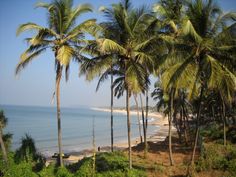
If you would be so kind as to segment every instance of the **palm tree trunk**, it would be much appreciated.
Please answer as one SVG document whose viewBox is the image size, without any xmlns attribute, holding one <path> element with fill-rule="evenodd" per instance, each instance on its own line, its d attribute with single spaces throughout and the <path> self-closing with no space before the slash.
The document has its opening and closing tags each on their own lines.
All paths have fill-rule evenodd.
<svg viewBox="0 0 236 177">
<path fill-rule="evenodd" d="M 211 106 L 212 110 L 212 117 L 213 121 L 217 121 L 215 119 L 215 115 L 214 106 Z"/>
<path fill-rule="evenodd" d="M 130 102 L 129 97 L 129 91 L 127 88 L 126 92 L 127 92 L 126 98 L 126 102 L 127 118 L 127 122 L 128 138 L 129 154 L 129 169 L 132 169 L 132 161 L 131 152 L 132 154 L 131 145 L 131 134 L 130 119 L 130 105 L 129 100 Z"/>
<path fill-rule="evenodd" d="M 3 140 L 3 136 L 2 129 L 0 129 L 0 143 L 3 155 L 3 158 L 6 164 L 7 164 L 8 160 L 5 146 Z"/>
<path fill-rule="evenodd" d="M 62 151 L 62 137 L 61 122 L 60 104 L 60 84 L 62 73 L 62 69 L 60 66 L 60 68 L 57 75 L 56 84 L 56 89 L 57 105 L 57 117 L 58 133 L 58 139 L 59 155 L 59 165 L 62 166 L 63 166 Z"/>
<path fill-rule="evenodd" d="M 142 144 L 143 140 L 142 140 L 141 127 L 140 120 L 139 109 L 137 97 L 137 95 L 134 95 L 134 99 L 136 104 L 137 114 L 139 129 L 140 141 Z"/>
<path fill-rule="evenodd" d="M 187 129 L 187 125 L 186 127 L 187 122 L 185 121 L 187 121 L 185 116 L 184 113 L 184 108 L 182 108 L 183 112 L 183 116 L 184 126 L 184 135 L 185 143 L 186 147 L 188 144 L 188 140 Z"/>
<path fill-rule="evenodd" d="M 141 93 L 140 96 L 140 100 L 142 112 L 142 116 L 143 128 L 144 142 L 144 146 L 145 145 L 144 149 L 146 152 L 147 147 L 147 143 L 146 132 L 145 120 L 143 107 L 143 103 Z"/>
<path fill-rule="evenodd" d="M 92 176 L 94 177 L 96 173 L 96 151 L 95 136 L 95 130 L 94 117 L 93 118 L 93 133 L 92 131 L 93 137 L 93 171 Z"/>
<path fill-rule="evenodd" d="M 111 151 L 113 152 L 114 141 L 113 128 L 113 72 L 111 75 L 111 123 L 110 121 L 111 125 Z M 111 69 L 112 71 L 112 66 Z"/>
<path fill-rule="evenodd" d="M 222 116 L 223 124 L 224 138 L 224 146 L 226 146 L 226 140 L 227 142 L 226 133 L 226 124 L 225 111 L 225 104 L 222 98 Z"/>
<path fill-rule="evenodd" d="M 200 118 L 202 104 L 202 100 L 203 94 L 204 89 L 202 85 L 201 87 L 200 96 L 197 115 L 197 120 L 196 131 L 194 145 L 191 159 L 191 163 L 193 166 L 194 162 L 195 154 L 197 146 L 199 133 L 200 127 L 199 128 Z"/>
<path fill-rule="evenodd" d="M 146 123 L 145 121 L 146 130 L 147 132 L 148 120 L 148 110 L 149 112 L 148 102 L 149 98 L 148 93 L 148 88 L 147 86 L 146 93 L 146 113 L 145 117 L 146 121 L 145 119 Z"/>
<path fill-rule="evenodd" d="M 171 89 L 170 105 L 170 106 L 169 121 L 168 119 L 169 123 L 169 129 L 168 133 L 169 141 L 169 153 L 170 165 L 173 166 L 174 164 L 172 152 L 172 130 L 171 132 L 172 128 L 173 112 L 173 101 L 174 93 L 174 89 Z"/>
</svg>

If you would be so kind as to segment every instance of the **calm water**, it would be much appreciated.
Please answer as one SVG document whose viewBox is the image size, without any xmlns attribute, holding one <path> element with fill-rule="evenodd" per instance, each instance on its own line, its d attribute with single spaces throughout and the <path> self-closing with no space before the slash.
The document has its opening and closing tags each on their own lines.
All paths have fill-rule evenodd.
<svg viewBox="0 0 236 177">
<path fill-rule="evenodd" d="M 35 141 L 37 146 L 38 150 L 46 154 L 51 154 L 57 151 L 57 129 L 56 108 L 48 107 L 19 106 L 7 106 L 3 105 L 5 106 L 0 106 L 0 109 L 3 109 L 8 120 L 8 124 L 4 131 L 5 132 L 9 132 L 13 134 L 13 138 L 12 149 L 15 149 L 19 147 L 21 137 L 26 133 L 30 134 Z M 105 112 L 93 110 L 89 108 L 61 108 L 62 128 L 62 138 L 63 150 L 64 152 L 79 151 L 84 149 L 92 147 L 92 141 L 93 119 L 94 117 L 95 127 L 95 132 L 96 146 L 104 146 L 110 144 L 110 112 Z M 125 114 L 118 113 L 114 113 L 114 143 L 121 141 L 126 140 L 127 135 L 126 116 Z M 136 116 L 131 116 L 131 123 L 132 136 L 133 138 L 138 137 L 138 122 Z M 153 132 L 156 127 L 149 126 L 149 132 Z"/>
</svg>

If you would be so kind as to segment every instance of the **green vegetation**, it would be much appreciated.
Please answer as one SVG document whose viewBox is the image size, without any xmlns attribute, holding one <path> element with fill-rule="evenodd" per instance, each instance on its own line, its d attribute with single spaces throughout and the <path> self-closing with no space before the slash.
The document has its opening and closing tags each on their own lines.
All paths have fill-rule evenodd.
<svg viewBox="0 0 236 177">
<path fill-rule="evenodd" d="M 77 7 L 73 9 L 73 2 L 70 0 L 60 0 L 58 1 L 52 1 L 52 3 L 39 3 L 35 6 L 38 7 L 45 8 L 47 12 L 48 27 L 44 27 L 31 22 L 24 24 L 20 25 L 17 31 L 17 35 L 23 32 L 31 30 L 35 31 L 36 35 L 31 37 L 27 39 L 29 46 L 23 54 L 21 55 L 20 60 L 16 68 L 16 75 L 27 65 L 34 59 L 39 55 L 46 51 L 46 49 L 50 49 L 54 54 L 55 58 L 56 82 L 56 91 L 57 107 L 57 113 L 58 135 L 58 144 L 60 159 L 60 165 L 63 166 L 62 155 L 62 145 L 60 104 L 60 84 L 62 76 L 62 73 L 65 69 L 65 76 L 68 81 L 68 73 L 70 64 L 72 59 L 77 62 L 80 62 L 85 57 L 81 55 L 81 52 L 77 52 L 77 48 L 81 48 L 80 44 L 84 42 L 84 32 L 90 32 L 94 30 L 95 26 L 95 19 L 89 19 L 84 21 L 79 24 L 76 24 L 76 19 L 84 13 L 93 11 L 89 4 L 84 4 Z"/>
<path fill-rule="evenodd" d="M 85 176 L 90 177 L 94 176 L 99 177 L 109 177 L 111 176 L 118 177 L 122 176 L 127 177 L 146 177 L 145 171 L 141 167 L 137 167 L 131 170 L 128 169 L 128 159 L 123 153 L 119 152 L 112 153 L 103 153 L 97 154 L 96 159 L 96 170 L 93 174 L 92 165 L 92 159 L 91 157 L 83 159 L 77 163 L 70 165 L 66 167 L 59 167 L 51 165 L 47 167 L 44 167 L 40 170 L 35 168 L 34 165 L 37 161 L 29 161 L 23 160 L 19 163 L 15 162 L 14 159 L 13 154 L 10 155 L 9 160 L 10 165 L 6 168 L 1 162 L 0 166 L 0 170 L 1 174 L 5 177 L 13 177 L 11 176 L 20 177 L 24 176 L 31 177 L 83 177 Z"/>
<path fill-rule="evenodd" d="M 233 176 L 236 172 L 236 152 L 235 148 L 236 138 L 236 42 L 236 13 L 232 12 L 224 13 L 218 5 L 212 0 L 195 0 L 191 1 L 179 0 L 161 0 L 151 8 L 144 7 L 133 7 L 130 0 L 123 0 L 108 7 L 99 8 L 107 19 L 99 24 L 93 18 L 76 25 L 76 20 L 82 13 L 92 11 L 91 7 L 87 4 L 81 5 L 76 8 L 72 7 L 72 0 L 56 0 L 51 3 L 40 3 L 36 6 L 47 9 L 49 26 L 45 28 L 33 23 L 22 24 L 17 30 L 17 34 L 30 30 L 36 31 L 36 36 L 27 39 L 29 48 L 21 55 L 21 59 L 16 69 L 16 74 L 26 66 L 29 62 L 48 48 L 54 53 L 56 70 L 56 87 L 58 130 L 58 143 L 60 158 L 59 164 L 61 167 L 54 166 L 44 167 L 43 160 L 36 152 L 33 140 L 28 135 L 22 141 L 22 147 L 14 153 L 9 153 L 8 144 L 2 130 L 6 125 L 6 119 L 2 111 L 0 119 L 0 132 L 1 156 L 5 160 L 1 162 L 1 173 L 5 176 L 97 176 L 145 176 L 146 172 L 152 174 L 158 172 L 167 176 L 173 176 L 176 171 L 185 171 L 179 174 L 191 176 L 195 174 L 205 176 Z M 79 75 L 85 75 L 88 82 L 99 77 L 98 87 L 111 75 L 111 148 L 113 152 L 113 96 L 120 98 L 126 92 L 126 98 L 128 149 L 128 156 L 118 152 L 97 154 L 94 161 L 90 158 L 85 158 L 79 162 L 67 167 L 63 167 L 62 154 L 60 107 L 60 82 L 64 71 L 67 79 L 69 66 L 71 59 L 81 62 Z M 153 144 L 147 142 L 146 131 L 148 127 L 148 106 L 150 79 L 151 75 L 156 78 L 155 90 L 150 94 L 157 103 L 157 109 L 167 116 L 169 129 L 168 138 L 164 142 Z M 137 146 L 135 152 L 131 147 L 130 104 L 130 97 L 134 96 L 138 105 L 137 95 L 140 95 L 140 102 L 142 113 L 144 143 Z M 149 155 L 158 155 L 168 159 L 168 163 L 152 159 Z M 172 125 L 177 129 L 177 135 L 172 133 Z M 145 110 L 142 101 L 142 96 L 146 97 Z M 85 37 L 87 33 L 92 36 L 88 41 Z M 143 152 L 144 158 L 140 157 Z M 215 174 L 210 174 L 211 170 Z"/>
</svg>

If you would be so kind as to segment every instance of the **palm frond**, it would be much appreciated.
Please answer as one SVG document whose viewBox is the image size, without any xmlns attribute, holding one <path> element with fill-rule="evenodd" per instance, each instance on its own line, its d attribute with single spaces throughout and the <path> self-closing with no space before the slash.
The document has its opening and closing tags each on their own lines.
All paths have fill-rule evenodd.
<svg viewBox="0 0 236 177">
<path fill-rule="evenodd" d="M 22 69 L 33 59 L 37 57 L 39 55 L 46 50 L 46 47 L 45 47 L 43 48 L 42 48 L 38 50 L 34 51 L 34 52 L 29 54 L 27 50 L 21 55 L 21 59 L 16 68 L 15 72 L 16 76 L 20 71 Z"/>
<path fill-rule="evenodd" d="M 74 49 L 71 47 L 67 45 L 64 45 L 60 47 L 57 52 L 56 58 L 59 62 L 61 65 L 68 66 L 72 57 L 74 54 Z"/>
<path fill-rule="evenodd" d="M 189 35 L 198 43 L 200 43 L 202 40 L 201 36 L 197 33 L 192 24 L 190 20 L 185 20 L 183 24 L 182 31 L 183 34 L 185 35 Z"/>
<path fill-rule="evenodd" d="M 88 12 L 92 12 L 92 6 L 89 4 L 82 4 L 80 5 L 74 9 L 72 11 L 70 14 L 68 19 L 66 25 L 65 29 L 67 29 L 67 32 L 75 22 L 76 18 L 82 14 Z"/>
<path fill-rule="evenodd" d="M 16 34 L 17 36 L 23 32 L 29 30 L 33 30 L 38 31 L 45 28 L 43 28 L 43 27 L 34 23 L 25 23 L 27 24 L 23 24 L 18 27 L 17 30 Z"/>
<path fill-rule="evenodd" d="M 125 52 L 125 48 L 124 48 L 120 45 L 112 40 L 108 39 L 97 39 L 97 42 L 100 48 L 100 51 L 105 54 L 108 53 L 118 53 L 118 52 L 122 54 L 126 53 Z"/>
</svg>

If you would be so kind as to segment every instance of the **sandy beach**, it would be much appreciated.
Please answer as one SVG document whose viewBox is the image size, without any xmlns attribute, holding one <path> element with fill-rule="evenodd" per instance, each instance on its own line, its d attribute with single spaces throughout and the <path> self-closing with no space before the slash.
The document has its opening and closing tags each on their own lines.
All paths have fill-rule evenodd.
<svg viewBox="0 0 236 177">
<path fill-rule="evenodd" d="M 147 141 L 157 142 L 160 141 L 164 141 L 168 134 L 168 118 L 163 115 L 164 114 L 158 113 L 154 113 L 152 112 L 148 114 L 148 116 L 149 120 L 148 125 L 156 126 L 157 128 L 154 132 L 150 132 L 148 138 L 147 136 Z M 92 155 L 93 150 L 89 149 L 85 149 L 85 150 L 78 152 L 73 152 L 69 153 L 70 157 L 66 159 L 64 159 L 64 163 L 67 164 L 75 163 L 82 159 L 85 157 L 93 156 Z M 123 141 L 116 142 L 114 145 L 114 149 L 117 150 L 123 150 L 127 148 L 128 148 L 128 144 L 127 140 L 123 140 Z M 140 137 L 135 137 L 137 138 L 132 139 L 131 144 L 132 147 L 135 146 L 140 143 Z M 109 152 L 111 147 L 107 146 L 102 146 L 104 147 L 100 147 L 100 151 L 103 152 Z M 110 109 L 102 108 L 91 108 L 94 110 L 99 111 L 110 112 Z M 115 113 L 126 114 L 126 110 L 114 109 L 113 112 Z M 47 163 L 50 163 L 55 160 L 51 158 L 47 158 Z M 132 115 L 137 115 L 137 111 L 130 111 L 131 116 Z"/>
</svg>

